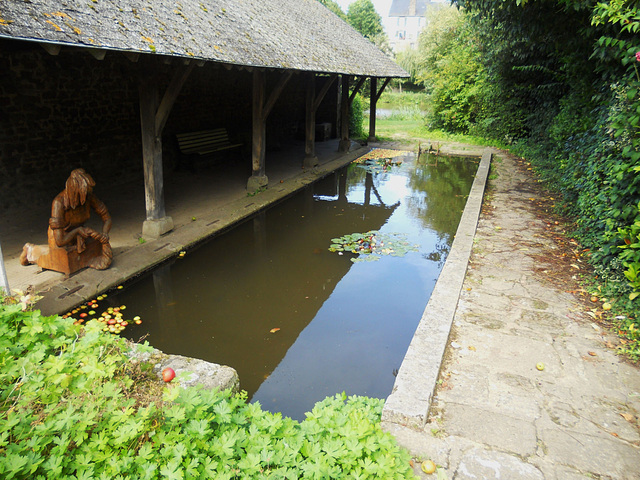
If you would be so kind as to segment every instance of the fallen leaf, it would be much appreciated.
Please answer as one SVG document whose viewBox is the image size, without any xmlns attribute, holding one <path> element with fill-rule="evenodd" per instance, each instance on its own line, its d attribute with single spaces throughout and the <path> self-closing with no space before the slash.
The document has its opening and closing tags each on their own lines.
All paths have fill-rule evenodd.
<svg viewBox="0 0 640 480">
<path fill-rule="evenodd" d="M 279 331 L 281 329 L 277 327 L 276 328 L 272 328 L 270 331 L 270 333 L 275 333 Z"/>
<path fill-rule="evenodd" d="M 588 351 L 588 354 L 591 356 L 597 356 L 597 353 L 592 351 Z"/>
<path fill-rule="evenodd" d="M 618 434 L 614 432 L 610 432 L 611 435 L 615 437 L 619 437 L 619 436 Z"/>
<path fill-rule="evenodd" d="M 476 351 L 476 347 L 474 346 L 470 346 L 472 345 L 468 346 L 468 349 L 472 351 Z"/>
<path fill-rule="evenodd" d="M 620 415 L 626 420 L 629 422 L 633 422 L 635 419 L 636 418 L 632 415 L 628 413 L 621 413 Z"/>
</svg>

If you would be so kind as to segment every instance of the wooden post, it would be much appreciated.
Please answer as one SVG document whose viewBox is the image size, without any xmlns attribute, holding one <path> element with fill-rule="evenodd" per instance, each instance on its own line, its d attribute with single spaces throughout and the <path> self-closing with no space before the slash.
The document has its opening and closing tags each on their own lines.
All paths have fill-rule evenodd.
<svg viewBox="0 0 640 480">
<path fill-rule="evenodd" d="M 315 122 L 317 110 L 329 89 L 337 77 L 337 75 L 332 75 L 326 80 L 319 93 L 315 95 L 315 87 L 316 75 L 310 72 L 307 84 L 306 106 L 305 129 L 305 157 L 303 165 L 306 168 L 311 168 L 318 165 L 318 160 L 315 154 Z"/>
<path fill-rule="evenodd" d="M 315 116 L 316 112 L 314 108 L 315 94 L 315 83 L 316 77 L 315 73 L 309 73 L 307 82 L 306 97 L 305 124 L 305 156 L 303 164 L 303 168 L 312 168 L 318 165 L 318 160 L 315 154 Z"/>
<path fill-rule="evenodd" d="M 191 64 L 176 71 L 161 101 L 159 101 L 158 82 L 152 75 L 141 75 L 139 85 L 140 110 L 145 188 L 146 219 L 142 228 L 142 234 L 144 238 L 156 238 L 173 229 L 173 220 L 165 213 L 162 155 L 162 133 L 169 114 L 182 87 L 194 66 L 193 62 Z"/>
<path fill-rule="evenodd" d="M 376 76 L 371 78 L 370 99 L 370 111 L 369 134 L 368 141 L 373 142 L 377 140 L 375 135 L 376 119 L 376 106 L 379 99 L 384 90 L 392 78 L 387 78 L 378 92 L 377 87 L 377 80 Z"/>
<path fill-rule="evenodd" d="M 253 126 L 252 145 L 252 175 L 249 179 L 247 185 L 248 192 L 255 192 L 268 184 L 268 179 L 266 175 L 265 160 L 266 130 L 266 120 L 274 105 L 285 86 L 294 73 L 290 71 L 285 72 L 281 77 L 266 101 L 266 79 L 264 70 L 257 68 L 254 71 L 253 84 L 253 116 L 252 122 Z"/>
<path fill-rule="evenodd" d="M 155 123 L 156 114 L 159 104 L 157 83 L 154 78 L 141 78 L 139 86 L 140 110 L 142 137 L 143 161 L 145 189 L 146 218 L 142 230 L 143 237 L 156 238 L 173 228 L 173 223 L 171 218 L 166 217 L 163 192 L 162 147 L 161 137 L 156 134 Z"/>
<path fill-rule="evenodd" d="M 369 127 L 369 133 L 368 142 L 374 142 L 376 139 L 375 135 L 376 117 L 376 105 L 377 101 L 376 97 L 377 89 L 377 78 L 373 76 L 370 80 L 370 104 Z"/>
<path fill-rule="evenodd" d="M 264 120 L 264 108 L 265 86 L 266 81 L 263 69 L 255 68 L 253 76 L 253 99 L 252 122 L 252 176 L 248 179 L 247 190 L 250 192 L 254 192 L 268 184 L 268 179 L 265 174 L 265 154 L 266 132 L 266 123 Z"/>
<path fill-rule="evenodd" d="M 348 75 L 343 75 L 342 78 L 341 107 L 341 139 L 339 145 L 339 151 L 346 152 L 350 150 L 349 127 L 349 86 L 351 77 Z"/>
</svg>

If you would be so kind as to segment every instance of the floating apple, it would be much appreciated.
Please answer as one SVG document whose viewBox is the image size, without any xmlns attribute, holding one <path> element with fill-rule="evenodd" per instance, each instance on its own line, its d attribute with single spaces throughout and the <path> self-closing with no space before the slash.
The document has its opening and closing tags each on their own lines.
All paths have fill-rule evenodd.
<svg viewBox="0 0 640 480">
<path fill-rule="evenodd" d="M 174 370 L 172 368 L 168 367 L 162 370 L 162 377 L 164 382 L 170 382 L 174 379 L 176 375 Z"/>
</svg>

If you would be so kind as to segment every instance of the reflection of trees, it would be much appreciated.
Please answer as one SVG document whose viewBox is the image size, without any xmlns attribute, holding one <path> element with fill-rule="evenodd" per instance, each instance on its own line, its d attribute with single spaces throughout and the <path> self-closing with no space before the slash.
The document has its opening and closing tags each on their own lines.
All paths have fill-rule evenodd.
<svg viewBox="0 0 640 480">
<path fill-rule="evenodd" d="M 439 234 L 438 240 L 435 246 L 435 250 L 428 254 L 424 254 L 423 258 L 436 264 L 438 268 L 442 268 L 450 250 L 451 238 L 447 235 L 443 236 Z"/>
<path fill-rule="evenodd" d="M 463 157 L 450 157 L 440 156 L 437 165 L 416 164 L 415 171 L 409 178 L 409 185 L 413 193 L 406 201 L 406 205 L 412 217 L 420 221 L 423 227 L 442 233 L 442 238 L 448 246 L 457 229 L 461 211 L 464 209 L 478 164 L 477 162 Z"/>
<path fill-rule="evenodd" d="M 347 178 L 347 195 L 354 201 L 352 196 L 349 194 L 360 191 L 364 188 L 368 196 L 370 194 L 372 189 L 381 204 L 383 204 L 377 192 L 377 188 L 389 177 L 389 173 L 385 172 L 372 175 L 367 169 L 363 168 L 358 164 L 352 163 L 345 170 Z M 365 204 L 369 204 L 366 198 L 365 200 Z"/>
</svg>

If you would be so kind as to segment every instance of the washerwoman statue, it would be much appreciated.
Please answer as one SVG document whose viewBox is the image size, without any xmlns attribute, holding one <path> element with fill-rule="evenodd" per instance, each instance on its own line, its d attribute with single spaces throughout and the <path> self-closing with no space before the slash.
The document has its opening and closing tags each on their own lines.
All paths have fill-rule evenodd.
<svg viewBox="0 0 640 480">
<path fill-rule="evenodd" d="M 85 267 L 89 267 L 101 270 L 109 267 L 112 261 L 112 251 L 109 241 L 109 232 L 111 228 L 111 217 L 104 203 L 92 193 L 96 181 L 83 169 L 79 168 L 72 171 L 66 182 L 65 189 L 55 197 L 52 203 L 52 211 L 48 231 L 48 245 L 25 244 L 20 259 L 22 266 L 37 263 L 41 268 L 62 272 L 68 275 Z M 103 222 L 102 233 L 83 225 L 89 220 L 91 208 L 99 215 Z"/>
</svg>

